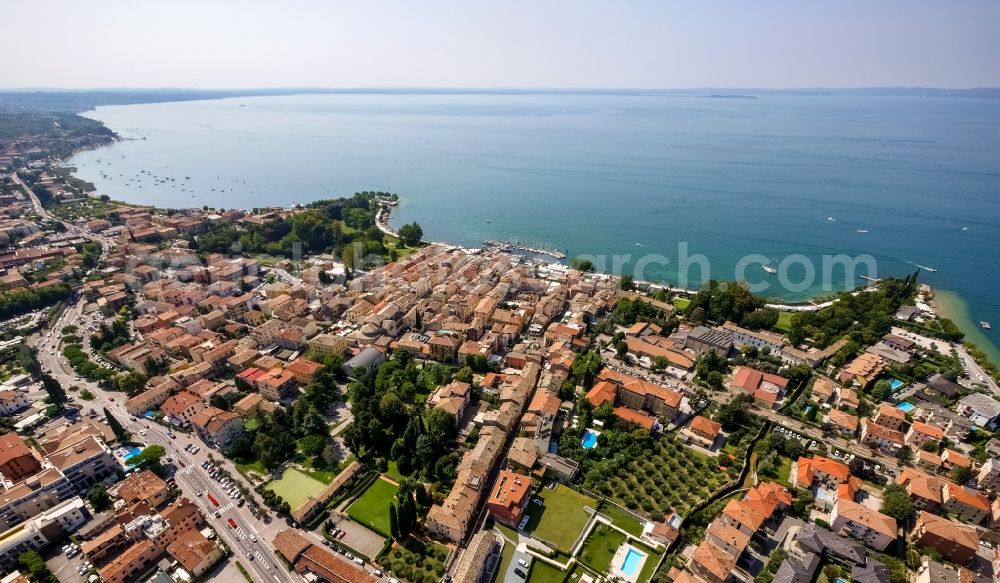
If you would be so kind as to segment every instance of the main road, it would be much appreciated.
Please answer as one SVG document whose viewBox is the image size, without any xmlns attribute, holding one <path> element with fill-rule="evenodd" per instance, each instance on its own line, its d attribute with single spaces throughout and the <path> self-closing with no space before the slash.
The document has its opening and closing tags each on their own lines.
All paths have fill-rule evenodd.
<svg viewBox="0 0 1000 583">
<path fill-rule="evenodd" d="M 282 583 L 301 580 L 286 571 L 268 543 L 284 526 L 278 519 L 266 524 L 252 515 L 248 505 L 237 507 L 238 500 L 229 497 L 218 484 L 211 479 L 201 465 L 208 460 L 210 449 L 196 437 L 174 432 L 174 439 L 167 435 L 168 429 L 152 421 L 134 418 L 125 410 L 123 394 L 106 391 L 96 384 L 80 377 L 73 371 L 61 353 L 58 332 L 64 326 L 72 324 L 85 331 L 79 320 L 81 309 L 77 302 L 68 305 L 46 336 L 35 335 L 28 339 L 28 344 L 38 347 L 38 359 L 43 369 L 54 377 L 64 388 L 74 386 L 89 390 L 94 396 L 93 400 L 82 403 L 85 408 L 91 408 L 103 417 L 103 409 L 107 408 L 132 435 L 136 441 L 163 446 L 176 469 L 174 476 L 177 485 L 184 495 L 196 503 L 219 535 L 249 571 L 255 581 L 271 581 Z M 229 460 L 217 454 L 215 464 L 228 470 L 235 480 L 239 480 L 252 490 Z M 201 449 L 196 455 L 184 450 L 187 445 L 196 445 Z M 220 503 L 216 507 L 206 496 L 210 493 Z M 231 517 L 240 529 L 234 529 L 227 523 Z M 79 400 L 79 392 L 69 395 Z M 215 511 L 220 511 L 221 518 L 215 518 Z"/>
</svg>

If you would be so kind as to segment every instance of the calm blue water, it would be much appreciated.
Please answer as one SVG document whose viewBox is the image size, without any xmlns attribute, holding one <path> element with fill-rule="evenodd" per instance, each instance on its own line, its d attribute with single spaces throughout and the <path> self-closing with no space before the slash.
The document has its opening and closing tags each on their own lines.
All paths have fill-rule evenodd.
<svg viewBox="0 0 1000 583">
<path fill-rule="evenodd" d="M 488 237 L 543 242 L 579 254 L 628 255 L 627 267 L 652 252 L 674 260 L 665 266 L 654 264 L 642 273 L 648 279 L 678 280 L 678 241 L 710 259 L 711 277 L 733 280 L 740 258 L 756 252 L 776 264 L 796 252 L 817 262 L 822 254 L 871 254 L 878 260 L 878 275 L 904 274 L 914 269 L 911 262 L 939 269 L 923 276 L 924 281 L 959 292 L 970 304 L 972 319 L 1000 321 L 997 245 L 1000 233 L 1000 100 L 834 96 L 766 96 L 753 100 L 663 96 L 441 95 L 329 95 L 253 98 L 97 108 L 91 114 L 125 136 L 145 137 L 77 155 L 73 161 L 82 176 L 116 199 L 168 206 L 248 207 L 287 204 L 367 190 L 392 190 L 403 197 L 393 223 L 420 221 L 427 237 L 477 247 Z M 802 289 L 770 288 L 763 295 L 800 300 L 826 291 L 816 280 Z M 744 272 L 749 281 L 774 281 L 755 263 Z M 806 271 L 792 266 L 792 279 L 799 282 Z M 835 283 L 845 285 L 843 271 L 833 270 Z M 687 283 L 692 286 L 702 275 L 694 268 Z"/>
<path fill-rule="evenodd" d="M 896 407 L 905 413 L 907 413 L 915 409 L 915 405 L 905 401 L 904 401 L 896 405 Z"/>
<path fill-rule="evenodd" d="M 599 433 L 594 431 L 590 429 L 586 429 L 581 440 L 581 444 L 584 449 L 591 449 L 596 447 L 598 439 Z"/>
<path fill-rule="evenodd" d="M 636 574 L 645 554 L 633 548 L 629 548 L 625 556 L 620 569 L 621 571 L 630 577 L 634 577 Z"/>
</svg>

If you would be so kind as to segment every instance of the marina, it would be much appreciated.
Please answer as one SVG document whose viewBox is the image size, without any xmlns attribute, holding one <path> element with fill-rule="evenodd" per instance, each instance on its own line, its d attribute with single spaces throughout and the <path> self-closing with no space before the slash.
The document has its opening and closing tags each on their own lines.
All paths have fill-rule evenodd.
<svg viewBox="0 0 1000 583">
<path fill-rule="evenodd" d="M 487 240 L 482 244 L 486 247 L 494 248 L 503 251 L 523 251 L 533 253 L 540 255 L 546 255 L 560 260 L 566 258 L 566 253 L 558 249 L 549 248 L 538 245 L 523 244 L 519 242 L 513 242 L 501 240 Z"/>
</svg>

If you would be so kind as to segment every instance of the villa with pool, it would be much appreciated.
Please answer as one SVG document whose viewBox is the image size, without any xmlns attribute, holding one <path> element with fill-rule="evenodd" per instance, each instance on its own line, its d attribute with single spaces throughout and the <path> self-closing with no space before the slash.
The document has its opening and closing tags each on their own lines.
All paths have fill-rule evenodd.
<svg viewBox="0 0 1000 583">
<path fill-rule="evenodd" d="M 649 555 L 628 542 L 623 542 L 616 552 L 611 562 L 609 573 L 612 577 L 621 579 L 630 583 L 637 583 L 640 574 Z"/>
</svg>

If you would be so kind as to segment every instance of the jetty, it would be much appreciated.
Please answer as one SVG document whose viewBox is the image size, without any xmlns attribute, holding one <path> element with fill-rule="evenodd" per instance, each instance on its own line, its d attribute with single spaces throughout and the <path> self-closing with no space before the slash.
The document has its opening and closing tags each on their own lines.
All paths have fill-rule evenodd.
<svg viewBox="0 0 1000 583">
<path fill-rule="evenodd" d="M 399 238 L 398 234 L 393 230 L 389 224 L 390 213 L 392 206 L 395 206 L 395 202 L 383 199 L 379 199 L 379 206 L 376 215 L 376 226 L 381 232 L 392 237 Z"/>
<path fill-rule="evenodd" d="M 491 248 L 506 252 L 519 251 L 534 253 L 540 255 L 550 256 L 557 259 L 565 259 L 567 255 L 561 250 L 538 245 L 523 244 L 516 241 L 492 240 L 488 240 L 483 243 L 484 247 Z"/>
</svg>

